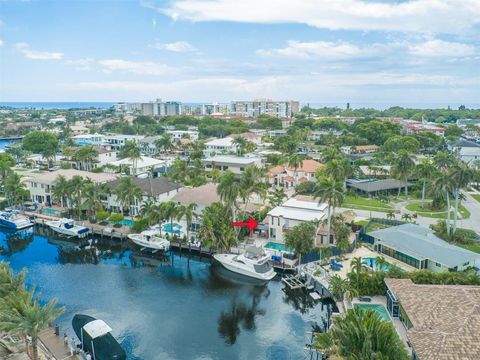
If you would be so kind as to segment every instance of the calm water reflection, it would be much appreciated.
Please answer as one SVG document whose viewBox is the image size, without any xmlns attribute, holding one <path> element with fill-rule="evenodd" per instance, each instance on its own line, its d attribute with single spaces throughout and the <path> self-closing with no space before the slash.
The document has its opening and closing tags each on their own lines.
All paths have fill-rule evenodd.
<svg viewBox="0 0 480 360">
<path fill-rule="evenodd" d="M 207 259 L 191 258 L 175 254 L 170 257 L 151 256 L 129 249 L 128 245 L 97 243 L 98 249 L 76 250 L 75 244 L 56 238 L 37 233 L 28 235 L 0 233 L 0 260 L 9 261 L 14 269 L 29 268 L 28 281 L 36 284 L 44 297 L 58 297 L 59 303 L 68 309 L 59 320 L 60 328 L 73 336 L 70 321 L 75 313 L 82 312 L 103 319 L 113 327 L 113 332 L 132 359 L 303 359 L 303 348 L 306 342 L 305 333 L 315 326 L 324 327 L 328 310 L 332 304 L 317 304 L 308 296 L 299 296 L 298 292 L 286 292 L 281 281 L 272 281 L 265 284 L 231 273 Z"/>
</svg>

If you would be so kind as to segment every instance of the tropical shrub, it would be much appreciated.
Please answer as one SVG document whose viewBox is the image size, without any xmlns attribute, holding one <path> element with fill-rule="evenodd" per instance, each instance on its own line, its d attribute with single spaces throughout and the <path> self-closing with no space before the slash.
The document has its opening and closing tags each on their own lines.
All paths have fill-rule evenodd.
<svg viewBox="0 0 480 360">
<path fill-rule="evenodd" d="M 109 218 L 109 221 L 115 224 L 114 226 L 117 227 L 121 226 L 121 224 L 119 224 L 124 218 L 123 214 L 116 213 L 112 213 Z"/>
<path fill-rule="evenodd" d="M 103 211 L 98 211 L 96 215 L 96 220 L 100 222 L 104 221 L 109 218 L 110 214 L 106 211 L 105 211 L 101 210 Z"/>
<path fill-rule="evenodd" d="M 133 225 L 131 229 L 134 232 L 138 233 L 148 229 L 148 219 L 146 218 L 137 218 L 139 219 L 135 220 Z"/>
</svg>

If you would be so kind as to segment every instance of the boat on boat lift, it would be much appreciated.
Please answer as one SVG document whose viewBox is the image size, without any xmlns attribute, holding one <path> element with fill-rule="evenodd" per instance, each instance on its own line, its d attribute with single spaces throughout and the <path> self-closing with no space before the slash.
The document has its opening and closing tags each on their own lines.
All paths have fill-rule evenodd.
<svg viewBox="0 0 480 360">
<path fill-rule="evenodd" d="M 261 248 L 251 246 L 253 247 L 247 247 L 245 253 L 241 254 L 214 254 L 214 259 L 221 263 L 225 268 L 233 272 L 243 275 L 262 280 L 266 280 L 268 281 L 274 278 L 276 274 L 270 262 L 270 255 L 265 253 L 265 251 Z"/>
<path fill-rule="evenodd" d="M 47 221 L 44 223 L 56 232 L 71 237 L 79 237 L 81 238 L 86 236 L 90 230 L 88 227 L 80 226 L 75 224 L 73 219 L 61 218 L 62 219 Z"/>
<path fill-rule="evenodd" d="M 146 230 L 139 233 L 129 234 L 127 237 L 133 242 L 141 247 L 159 251 L 168 251 L 170 247 L 170 241 L 165 238 L 161 237 L 161 234 L 158 228 L 153 228 L 155 229 Z"/>
<path fill-rule="evenodd" d="M 10 229 L 15 231 L 25 229 L 34 226 L 34 223 L 26 216 L 20 214 L 18 210 L 5 210 L 0 212 L 0 226 Z"/>
</svg>

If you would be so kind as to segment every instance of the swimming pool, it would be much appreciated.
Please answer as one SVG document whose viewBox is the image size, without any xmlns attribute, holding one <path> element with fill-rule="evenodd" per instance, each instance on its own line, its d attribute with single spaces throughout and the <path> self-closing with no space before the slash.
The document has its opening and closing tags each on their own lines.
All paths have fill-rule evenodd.
<svg viewBox="0 0 480 360">
<path fill-rule="evenodd" d="M 163 230 L 168 233 L 174 234 L 178 234 L 177 235 L 181 233 L 182 226 L 180 224 L 176 223 L 171 223 L 173 224 L 168 223 L 168 224 L 163 225 Z"/>
<path fill-rule="evenodd" d="M 285 252 L 289 252 L 293 253 L 294 251 L 283 244 L 274 242 L 269 242 L 263 247 L 268 248 L 274 250 Z"/>
<path fill-rule="evenodd" d="M 132 227 L 134 225 L 134 221 L 130 219 L 123 219 L 123 220 L 119 222 L 119 224 L 124 225 L 130 227 Z"/>
<path fill-rule="evenodd" d="M 363 258 L 362 262 L 372 269 L 375 270 L 379 270 L 388 271 L 392 266 L 392 265 L 387 263 L 384 265 L 383 265 L 381 269 L 377 266 L 376 260 L 378 259 L 374 258 Z"/>
<path fill-rule="evenodd" d="M 59 211 L 54 209 L 49 208 L 45 208 L 41 210 L 42 213 L 50 215 L 58 215 Z"/>
<path fill-rule="evenodd" d="M 387 310 L 384 305 L 378 304 L 377 304 L 357 303 L 356 304 L 355 302 L 354 307 L 363 309 L 364 310 L 371 309 L 378 313 L 382 318 L 383 320 L 387 321 L 391 321 L 390 315 L 388 314 Z"/>
</svg>

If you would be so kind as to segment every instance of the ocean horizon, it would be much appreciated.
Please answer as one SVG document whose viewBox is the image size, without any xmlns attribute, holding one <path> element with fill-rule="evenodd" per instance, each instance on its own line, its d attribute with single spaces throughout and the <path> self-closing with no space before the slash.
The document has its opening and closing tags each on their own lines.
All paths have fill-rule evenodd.
<svg viewBox="0 0 480 360">
<path fill-rule="evenodd" d="M 0 102 L 0 107 L 8 107 L 18 109 L 39 109 L 37 110 L 46 109 L 60 109 L 64 110 L 69 109 L 86 108 L 107 109 L 113 106 L 116 102 Z"/>
</svg>

